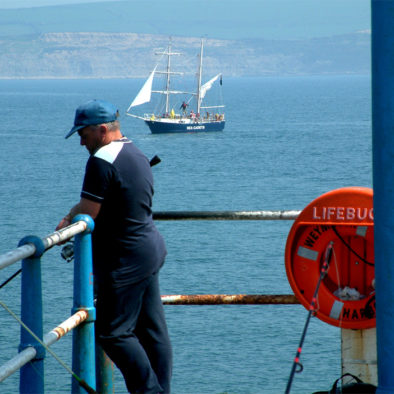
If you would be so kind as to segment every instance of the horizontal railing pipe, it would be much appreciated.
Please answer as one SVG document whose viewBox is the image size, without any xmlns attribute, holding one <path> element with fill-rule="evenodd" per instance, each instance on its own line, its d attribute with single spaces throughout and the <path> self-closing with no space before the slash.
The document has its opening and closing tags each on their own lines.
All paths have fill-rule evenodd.
<svg viewBox="0 0 394 394">
<path fill-rule="evenodd" d="M 295 210 L 280 210 L 276 211 L 160 211 L 152 213 L 155 220 L 295 220 L 301 211 Z"/>
<path fill-rule="evenodd" d="M 73 329 L 88 319 L 88 310 L 80 310 L 74 314 L 44 336 L 44 342 L 48 347 L 57 341 Z"/>
<path fill-rule="evenodd" d="M 0 369 L 0 382 L 2 382 L 7 378 L 22 368 L 26 364 L 35 358 L 37 354 L 37 349 L 33 347 L 29 347 L 24 349 L 24 350 L 20 352 L 14 357 L 2 365 Z"/>
<path fill-rule="evenodd" d="M 61 242 L 63 242 L 69 239 L 75 235 L 79 234 L 83 232 L 87 229 L 88 225 L 85 220 L 81 220 L 74 223 L 69 226 L 55 232 L 47 236 L 42 239 L 46 248 L 47 249 Z"/>
<path fill-rule="evenodd" d="M 153 216 L 155 220 L 295 220 L 301 211 L 297 210 L 281 210 L 273 211 L 268 210 L 264 211 L 162 211 L 154 212 Z M 55 232 L 43 238 L 42 239 L 46 250 L 54 245 L 67 240 L 73 236 L 86 230 L 86 223 L 83 221 L 79 221 L 65 228 Z M 35 254 L 35 247 L 31 244 L 26 244 L 0 256 L 0 270 L 14 263 Z"/>
<path fill-rule="evenodd" d="M 0 256 L 0 269 L 2 269 L 17 262 L 21 260 L 29 257 L 35 253 L 36 249 L 34 245 L 32 244 L 26 244 L 15 249 Z"/>
<path fill-rule="evenodd" d="M 69 318 L 63 322 L 58 326 L 49 332 L 43 337 L 43 341 L 46 346 L 50 346 L 57 341 L 67 333 L 74 328 L 86 320 L 88 316 L 88 312 L 85 310 L 80 310 Z M 2 365 L 0 369 L 0 382 L 4 381 L 7 378 L 16 372 L 26 364 L 35 358 L 37 354 L 37 350 L 33 347 L 28 347 L 19 353 L 14 357 L 7 362 Z"/>
<path fill-rule="evenodd" d="M 86 230 L 87 226 L 86 222 L 82 221 L 78 222 L 58 231 L 55 232 L 41 239 L 44 245 L 45 250 L 48 249 L 56 244 L 63 242 L 69 239 L 75 235 L 82 232 Z M 4 254 L 0 255 L 0 270 L 19 261 L 27 258 L 33 255 L 36 251 L 36 247 L 33 243 L 30 243 L 20 246 L 13 250 Z"/>
<path fill-rule="evenodd" d="M 280 295 L 274 295 L 276 294 L 269 295 L 237 294 L 230 295 L 226 294 L 207 294 L 205 295 L 163 295 L 161 298 L 164 305 L 209 305 L 232 304 L 244 305 L 271 304 L 298 304 L 300 303 L 295 296 L 290 294 Z"/>
</svg>

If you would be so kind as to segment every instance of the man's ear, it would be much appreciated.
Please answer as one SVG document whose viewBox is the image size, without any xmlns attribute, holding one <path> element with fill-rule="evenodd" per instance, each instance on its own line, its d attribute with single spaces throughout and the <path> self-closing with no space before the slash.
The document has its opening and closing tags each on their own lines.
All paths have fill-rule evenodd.
<svg viewBox="0 0 394 394">
<path fill-rule="evenodd" d="M 99 131 L 102 139 L 105 139 L 107 136 L 109 131 L 107 125 L 105 124 L 101 124 L 99 127 Z"/>
</svg>

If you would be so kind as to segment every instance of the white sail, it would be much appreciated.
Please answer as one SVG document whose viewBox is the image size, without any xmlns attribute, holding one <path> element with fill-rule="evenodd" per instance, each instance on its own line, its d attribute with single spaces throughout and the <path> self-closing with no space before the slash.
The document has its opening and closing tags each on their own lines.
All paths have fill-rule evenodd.
<svg viewBox="0 0 394 394">
<path fill-rule="evenodd" d="M 202 99 L 204 98 L 207 91 L 211 88 L 213 84 L 221 75 L 221 73 L 220 73 L 210 80 L 203 85 L 201 86 L 200 91 L 200 98 Z"/>
<path fill-rule="evenodd" d="M 130 105 L 127 111 L 128 111 L 133 107 L 149 102 L 151 98 L 152 86 L 152 85 L 154 74 L 156 70 L 157 65 L 154 70 L 151 73 L 141 89 L 133 101 Z"/>
</svg>

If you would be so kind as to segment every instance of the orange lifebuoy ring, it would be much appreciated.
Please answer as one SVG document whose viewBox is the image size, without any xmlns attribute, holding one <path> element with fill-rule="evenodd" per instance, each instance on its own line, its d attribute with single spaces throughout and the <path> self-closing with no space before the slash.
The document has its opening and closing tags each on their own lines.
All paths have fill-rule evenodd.
<svg viewBox="0 0 394 394">
<path fill-rule="evenodd" d="M 375 327 L 375 312 L 373 226 L 372 218 L 363 212 L 371 212 L 372 202 L 372 191 L 367 191 L 371 198 L 370 205 L 362 207 L 362 214 L 356 223 L 354 217 L 349 225 L 346 220 L 338 222 L 325 221 L 320 217 L 315 221 L 310 214 L 312 207 L 326 207 L 335 208 L 333 196 L 324 195 L 312 202 L 299 216 L 290 231 L 286 246 L 285 258 L 286 270 L 290 285 L 303 306 L 309 310 L 315 289 L 321 275 L 322 267 L 329 242 L 333 242 L 333 253 L 328 271 L 320 284 L 316 302 L 316 316 L 327 323 L 344 328 L 358 329 Z M 338 206 L 346 213 L 346 205 L 341 197 L 341 189 L 337 190 Z"/>
</svg>

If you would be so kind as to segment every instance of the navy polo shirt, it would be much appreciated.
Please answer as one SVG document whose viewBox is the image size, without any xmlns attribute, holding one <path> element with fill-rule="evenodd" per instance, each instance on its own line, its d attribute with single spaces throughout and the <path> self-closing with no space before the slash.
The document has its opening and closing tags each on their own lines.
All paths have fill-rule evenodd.
<svg viewBox="0 0 394 394">
<path fill-rule="evenodd" d="M 93 260 L 95 280 L 100 283 L 117 287 L 142 280 L 159 269 L 164 262 L 166 251 L 164 241 L 154 224 L 152 217 L 153 177 L 149 162 L 145 155 L 127 138 L 122 138 L 102 147 L 88 159 L 81 197 L 101 203 L 101 209 L 95 221 L 95 228 L 92 235 L 93 239 Z"/>
</svg>

